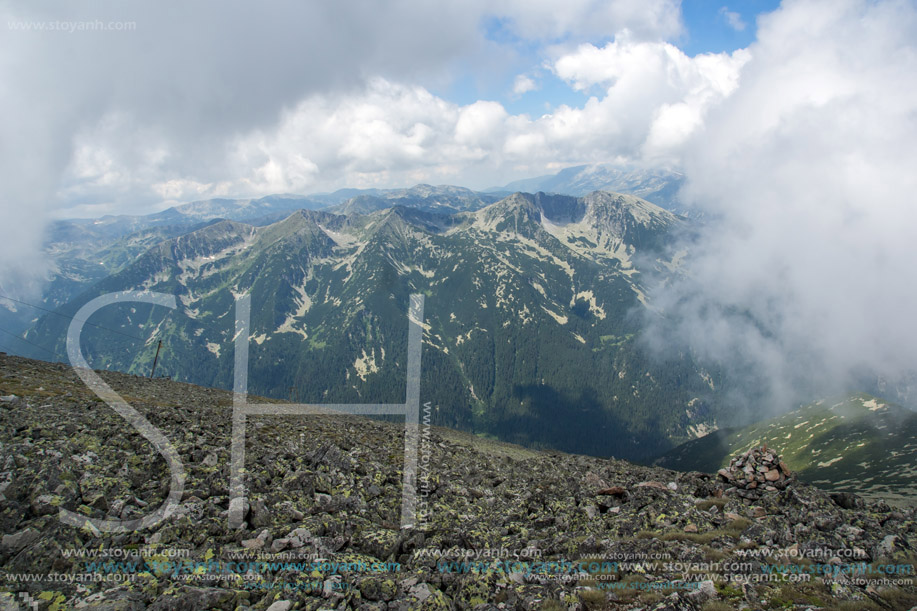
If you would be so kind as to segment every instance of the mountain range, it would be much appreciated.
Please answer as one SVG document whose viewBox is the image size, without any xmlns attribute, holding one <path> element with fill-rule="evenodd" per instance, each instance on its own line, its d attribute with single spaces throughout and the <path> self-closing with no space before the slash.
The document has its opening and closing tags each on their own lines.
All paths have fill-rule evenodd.
<svg viewBox="0 0 917 611">
<path fill-rule="evenodd" d="M 684 355 L 666 363 L 655 362 L 639 340 L 646 305 L 644 273 L 674 268 L 664 247 L 687 220 L 635 196 L 598 192 L 583 197 L 517 193 L 481 207 L 487 201 L 470 191 L 442 188 L 434 195 L 421 186 L 412 190 L 422 204 L 410 207 L 401 204 L 368 213 L 352 211 L 359 197 L 329 210 L 297 210 L 282 220 L 266 224 L 216 219 L 179 236 L 167 237 L 163 228 L 144 228 L 111 253 L 147 247 L 139 235 L 160 242 L 59 307 L 58 314 L 40 318 L 24 338 L 47 354 L 63 355 L 68 318 L 93 297 L 110 292 L 143 289 L 176 295 L 181 305 L 176 313 L 141 305 L 114 305 L 93 316 L 94 327 L 86 326 L 84 348 L 94 366 L 138 373 L 150 371 L 154 341 L 164 340 L 159 371 L 181 381 L 231 388 L 234 295 L 252 293 L 250 385 L 254 393 L 313 402 L 403 402 L 408 295 L 421 292 L 426 296 L 422 390 L 423 400 L 433 402 L 435 423 L 525 444 L 645 460 L 716 425 L 715 372 L 705 371 Z"/>
<path fill-rule="evenodd" d="M 143 251 L 162 240 L 184 234 L 213 219 L 225 219 L 263 225 L 281 220 L 297 209 L 325 209 L 344 214 L 373 212 L 398 205 L 432 211 L 451 212 L 477 210 L 523 188 L 499 187 L 489 192 L 476 192 L 463 187 L 418 184 L 411 188 L 395 189 L 341 189 L 334 192 L 305 195 L 278 194 L 254 199 L 210 199 L 183 204 L 149 215 L 108 215 L 100 218 L 60 220 L 51 223 L 47 231 L 45 250 L 51 263 L 47 281 L 39 296 L 29 295 L 30 299 L 44 309 L 53 309 L 72 299 L 85 287 L 120 269 Z M 545 183 L 544 188 L 530 190 L 581 196 L 596 189 L 637 195 L 664 207 L 676 202 L 670 195 L 676 191 L 681 179 L 678 174 L 662 172 L 640 172 L 600 165 L 565 169 L 557 174 L 558 179 L 552 182 L 546 176 L 531 181 Z M 24 332 L 37 320 L 36 311 L 16 302 L 0 298 L 0 328 L 15 335 Z M 2 294 L 19 292 L 0 286 Z M 566 180 L 570 175 L 580 176 L 575 180 Z"/>
<path fill-rule="evenodd" d="M 252 294 L 251 391 L 275 398 L 317 402 L 403 402 L 408 295 L 426 295 L 422 397 L 432 405 L 434 423 L 526 445 L 648 461 L 663 455 L 660 463 L 674 468 L 714 470 L 741 446 L 730 436 L 749 424 L 749 414 L 728 409 L 729 379 L 711 365 L 694 362 L 690 353 L 671 355 L 664 362 L 649 353 L 641 340 L 646 317 L 658 316 L 646 295 L 648 274 L 658 280 L 681 272 L 670 250 L 674 235 L 691 229 L 696 221 L 632 195 L 599 191 L 580 196 L 545 193 L 478 192 L 459 187 L 419 185 L 408 189 L 347 189 L 327 194 L 193 202 L 151 215 L 60 221 L 51 226 L 47 249 L 55 269 L 37 305 L 0 299 L 0 329 L 7 330 L 0 347 L 41 359 L 64 360 L 66 329 L 73 314 L 92 298 L 109 292 L 142 289 L 176 295 L 179 310 L 120 305 L 101 310 L 84 329 L 84 349 L 94 367 L 149 374 L 159 339 L 164 341 L 158 372 L 178 380 L 225 388 L 232 387 L 234 295 Z M 582 166 L 523 183 L 566 190 L 610 182 L 661 197 L 681 179 L 672 173 L 628 171 L 605 166 Z M 868 477 L 859 463 L 841 462 L 824 478 L 817 464 L 800 463 L 795 450 L 787 452 L 791 467 L 822 486 L 827 480 L 859 482 Z M 896 473 L 910 473 L 902 464 L 874 480 L 876 494 L 913 494 Z M 910 384 L 891 385 L 877 377 L 860 388 L 898 401 L 910 398 Z M 866 440 L 870 451 L 880 452 L 890 442 L 874 435 Z M 899 455 L 912 459 L 906 440 L 897 438 Z M 852 438 L 831 451 L 855 446 L 862 440 Z M 881 428 L 869 418 L 864 426 L 874 431 Z"/>
</svg>

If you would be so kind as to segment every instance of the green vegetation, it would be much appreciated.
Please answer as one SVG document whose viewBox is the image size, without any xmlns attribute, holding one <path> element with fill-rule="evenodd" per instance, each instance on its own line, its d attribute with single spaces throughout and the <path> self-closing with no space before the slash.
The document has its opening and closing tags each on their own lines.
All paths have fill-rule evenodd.
<svg viewBox="0 0 917 611">
<path fill-rule="evenodd" d="M 721 511 L 728 501 L 725 499 L 715 498 L 713 499 L 706 499 L 699 502 L 695 505 L 697 509 L 705 511 L 715 506 Z"/>
<path fill-rule="evenodd" d="M 596 589 L 584 589 L 579 591 L 578 596 L 580 600 L 588 610 L 601 609 L 603 608 L 606 602 L 606 597 L 603 591 Z"/>
<path fill-rule="evenodd" d="M 639 318 L 629 314 L 640 307 L 640 268 L 608 243 L 619 241 L 640 254 L 652 254 L 679 219 L 645 202 L 617 195 L 598 195 L 589 200 L 590 218 L 571 233 L 545 228 L 541 214 L 585 217 L 586 200 L 567 197 L 517 194 L 474 213 L 440 214 L 399 206 L 377 211 L 375 198 L 359 200 L 369 214 L 340 214 L 303 210 L 263 227 L 222 219 L 179 235 L 159 233 L 132 244 L 134 261 L 113 265 L 111 274 L 64 303 L 56 315 L 43 316 L 27 338 L 52 353 L 63 355 L 68 318 L 89 300 L 104 293 L 142 288 L 177 296 L 177 310 L 130 303 L 113 305 L 95 314 L 82 339 L 88 359 L 92 365 L 146 375 L 150 370 L 156 343 L 145 338 L 164 340 L 157 373 L 177 380 L 229 389 L 233 382 L 234 294 L 251 294 L 249 390 L 259 395 L 315 403 L 403 403 L 409 295 L 425 294 L 425 333 L 421 387 L 423 400 L 433 405 L 432 422 L 532 447 L 649 460 L 689 437 L 688 426 L 717 418 L 709 385 L 688 356 L 660 364 L 642 349 Z"/>
<path fill-rule="evenodd" d="M 726 536 L 734 538 L 738 538 L 752 522 L 745 518 L 738 518 L 721 528 L 702 533 L 690 533 L 679 531 L 675 531 L 663 533 L 659 538 L 665 541 L 689 541 L 699 544 L 709 544 L 713 541 L 721 537 Z"/>
<path fill-rule="evenodd" d="M 765 442 L 779 453 L 790 469 L 798 474 L 800 479 L 830 490 L 847 491 L 869 497 L 908 502 L 917 495 L 917 413 L 862 393 L 855 393 L 842 398 L 822 401 L 804 406 L 780 416 L 741 429 L 721 430 L 674 448 L 655 462 L 663 467 L 712 472 L 727 465 L 730 458 Z"/>
</svg>

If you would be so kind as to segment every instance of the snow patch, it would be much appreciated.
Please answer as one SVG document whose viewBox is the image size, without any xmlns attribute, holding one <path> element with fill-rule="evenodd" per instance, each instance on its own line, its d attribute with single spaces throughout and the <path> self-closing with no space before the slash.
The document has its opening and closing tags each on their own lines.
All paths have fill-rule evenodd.
<svg viewBox="0 0 917 611">
<path fill-rule="evenodd" d="M 311 307 L 313 303 L 311 299 L 306 293 L 305 285 L 293 287 L 297 294 L 294 298 L 294 304 L 297 308 L 295 312 L 287 315 L 285 321 L 277 328 L 276 333 L 296 333 L 302 335 L 303 339 L 307 339 L 308 335 L 304 329 L 299 329 L 294 326 L 295 319 L 304 316 Z"/>
<path fill-rule="evenodd" d="M 379 366 L 376 364 L 374 351 L 372 351 L 367 355 L 365 348 L 362 351 L 362 355 L 356 359 L 353 366 L 361 380 L 365 381 L 367 375 L 379 372 Z"/>
<path fill-rule="evenodd" d="M 872 399 L 863 402 L 863 406 L 867 408 L 871 411 L 875 411 L 880 410 L 886 408 L 886 404 L 876 402 L 876 399 Z"/>
<path fill-rule="evenodd" d="M 595 296 L 592 290 L 587 290 L 575 294 L 571 301 L 570 306 L 573 307 L 578 299 L 582 299 L 588 302 L 590 312 L 597 318 L 601 320 L 606 319 L 606 313 L 602 307 L 597 304 Z"/>
<path fill-rule="evenodd" d="M 699 423 L 695 425 L 690 425 L 686 427 L 686 432 L 695 438 L 703 437 L 719 429 L 716 423 L 711 424 L 705 423 Z"/>
<path fill-rule="evenodd" d="M 553 318 L 560 324 L 563 325 L 567 323 L 568 319 L 566 316 L 558 314 L 554 312 L 543 306 L 541 306 L 544 311 Z"/>
</svg>

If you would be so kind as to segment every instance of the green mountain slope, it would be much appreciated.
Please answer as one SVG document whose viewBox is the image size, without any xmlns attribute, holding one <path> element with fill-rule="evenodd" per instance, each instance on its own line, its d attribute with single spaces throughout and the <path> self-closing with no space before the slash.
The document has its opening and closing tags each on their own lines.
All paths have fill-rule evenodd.
<svg viewBox="0 0 917 611">
<path fill-rule="evenodd" d="M 656 460 L 656 464 L 669 468 L 713 472 L 727 465 L 730 457 L 765 442 L 780 453 L 786 463 L 803 480 L 831 490 L 852 492 L 866 496 L 905 499 L 917 498 L 917 413 L 865 394 L 857 393 L 836 401 L 822 401 L 804 406 L 780 416 L 742 429 L 720 430 L 677 447 Z"/>
<path fill-rule="evenodd" d="M 85 327 L 84 349 L 94 366 L 147 374 L 158 338 L 164 345 L 159 371 L 180 380 L 228 388 L 232 386 L 234 295 L 252 293 L 250 388 L 256 394 L 315 402 L 403 402 L 409 294 L 426 294 L 422 389 L 422 400 L 433 405 L 434 422 L 528 445 L 639 459 L 653 457 L 717 421 L 710 372 L 700 370 L 685 356 L 658 365 L 639 348 L 640 317 L 631 315 L 646 306 L 641 277 L 645 265 L 662 266 L 660 245 L 684 220 L 633 196 L 598 192 L 582 198 L 518 193 L 479 210 L 445 214 L 398 206 L 364 215 L 302 210 L 277 223 L 261 227 L 225 220 L 155 246 L 132 264 L 98 283 L 60 311 L 69 316 L 95 296 L 114 291 L 145 289 L 176 295 L 181 307 L 174 313 L 140 304 L 111 306 L 92 317 L 98 327 Z M 63 355 L 67 319 L 48 315 L 28 334 L 28 340 Z M 143 339 L 109 333 L 107 328 Z"/>
<path fill-rule="evenodd" d="M 167 239 L 187 234 L 216 220 L 228 219 L 262 225 L 278 221 L 298 209 L 322 207 L 326 205 L 301 196 L 289 195 L 272 195 L 256 199 L 215 199 L 191 202 L 148 215 L 107 215 L 100 218 L 58 220 L 49 225 L 44 247 L 50 265 L 44 285 L 38 290 L 22 290 L 18 287 L 0 287 L 0 293 L 10 293 L 13 298 L 26 300 L 39 308 L 31 307 L 23 302 L 0 298 L 0 329 L 16 334 L 26 330 L 38 319 L 43 309 L 53 309 L 73 299 L 89 286 L 122 269 L 148 249 Z M 5 340 L 15 351 L 23 348 L 22 341 L 5 336 Z"/>
</svg>

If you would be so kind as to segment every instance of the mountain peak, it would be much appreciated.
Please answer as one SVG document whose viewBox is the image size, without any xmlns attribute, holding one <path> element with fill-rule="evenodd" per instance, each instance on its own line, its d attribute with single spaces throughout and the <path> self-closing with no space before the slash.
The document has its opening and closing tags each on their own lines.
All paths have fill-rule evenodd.
<svg viewBox="0 0 917 611">
<path fill-rule="evenodd" d="M 168 253 L 176 259 L 210 256 L 243 242 L 254 233 L 255 228 L 247 224 L 225 219 L 216 221 L 194 231 L 166 241 L 159 245 L 158 250 L 164 253 Z"/>
<path fill-rule="evenodd" d="M 606 191 L 593 191 L 585 196 L 583 200 L 586 205 L 587 214 L 593 215 L 597 218 L 622 217 L 628 216 L 633 222 L 647 226 L 659 224 L 664 225 L 670 225 L 680 221 L 676 215 L 646 200 L 632 195 Z"/>
<path fill-rule="evenodd" d="M 531 235 L 540 223 L 541 210 L 532 194 L 517 192 L 474 213 L 474 227 L 481 230 Z"/>
<path fill-rule="evenodd" d="M 631 195 L 599 191 L 594 191 L 583 198 L 539 192 L 535 194 L 517 192 L 475 213 L 474 226 L 480 230 L 513 233 L 533 238 L 540 230 L 545 230 L 573 250 L 591 256 L 608 256 L 619 258 L 627 255 L 621 248 L 657 247 L 665 234 L 680 221 L 679 217 L 651 203 Z"/>
<path fill-rule="evenodd" d="M 336 244 L 317 223 L 315 212 L 307 210 L 298 210 L 284 219 L 259 230 L 257 240 L 262 247 L 272 247 L 276 244 L 286 246 L 296 242 L 300 247 L 308 246 L 310 250 L 321 252 L 330 252 Z"/>
</svg>

